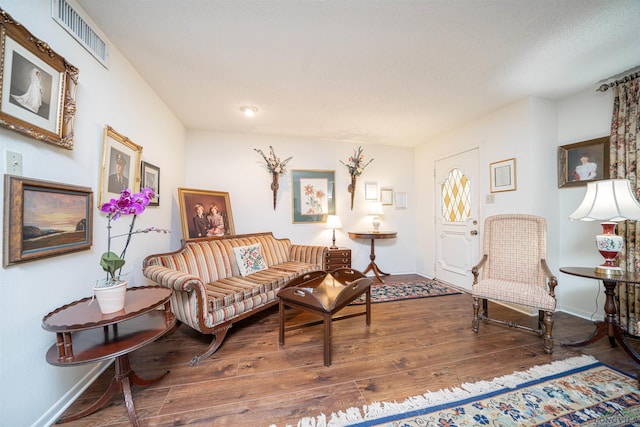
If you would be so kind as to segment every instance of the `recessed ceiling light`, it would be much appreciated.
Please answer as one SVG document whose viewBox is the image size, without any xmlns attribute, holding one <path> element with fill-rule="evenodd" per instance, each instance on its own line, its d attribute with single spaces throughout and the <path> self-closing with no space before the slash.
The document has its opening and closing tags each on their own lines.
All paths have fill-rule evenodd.
<svg viewBox="0 0 640 427">
<path fill-rule="evenodd" d="M 240 107 L 240 109 L 246 117 L 253 117 L 258 112 L 258 108 L 254 106 L 245 106 L 247 105 Z"/>
</svg>

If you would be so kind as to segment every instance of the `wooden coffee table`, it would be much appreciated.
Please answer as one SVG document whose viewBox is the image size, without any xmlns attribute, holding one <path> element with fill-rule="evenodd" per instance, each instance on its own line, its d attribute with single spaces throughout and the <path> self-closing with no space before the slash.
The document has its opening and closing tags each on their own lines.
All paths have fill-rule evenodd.
<svg viewBox="0 0 640 427">
<path fill-rule="evenodd" d="M 139 287 L 127 289 L 125 307 L 121 311 L 102 315 L 96 301 L 90 304 L 92 298 L 84 298 L 61 307 L 43 317 L 42 326 L 45 330 L 56 333 L 57 342 L 48 351 L 46 355 L 47 362 L 56 366 L 71 366 L 85 364 L 115 357 L 116 372 L 114 378 L 105 392 L 95 403 L 78 413 L 60 418 L 56 423 L 62 423 L 79 419 L 104 407 L 116 391 L 123 393 L 130 421 L 133 426 L 138 426 L 130 385 L 147 386 L 161 380 L 169 371 L 156 378 L 147 380 L 138 377 L 130 366 L 128 353 L 140 348 L 164 335 L 176 325 L 176 319 L 169 307 L 170 289 L 159 287 Z"/>
<path fill-rule="evenodd" d="M 323 323 L 324 353 L 324 366 L 330 366 L 332 361 L 332 321 L 365 315 L 367 327 L 371 322 L 371 299 L 370 288 L 372 281 L 361 272 L 348 268 L 339 268 L 330 273 L 319 271 L 308 273 L 294 280 L 286 287 L 279 291 L 279 344 L 284 345 L 284 331 Z M 323 320 L 292 326 L 285 328 L 284 322 L 285 312 L 285 305 L 321 315 Z M 365 311 L 356 313 L 333 317 L 334 314 L 363 294 L 366 293 Z"/>
</svg>

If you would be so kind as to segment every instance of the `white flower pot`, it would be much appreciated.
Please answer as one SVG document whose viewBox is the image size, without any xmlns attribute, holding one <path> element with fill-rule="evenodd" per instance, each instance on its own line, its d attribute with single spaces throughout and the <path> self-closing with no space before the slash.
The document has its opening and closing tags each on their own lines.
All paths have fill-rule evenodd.
<svg viewBox="0 0 640 427">
<path fill-rule="evenodd" d="M 98 302 L 102 314 L 107 314 L 116 312 L 124 309 L 128 281 L 121 281 L 117 284 L 109 287 L 99 286 L 94 287 L 94 295 Z"/>
</svg>

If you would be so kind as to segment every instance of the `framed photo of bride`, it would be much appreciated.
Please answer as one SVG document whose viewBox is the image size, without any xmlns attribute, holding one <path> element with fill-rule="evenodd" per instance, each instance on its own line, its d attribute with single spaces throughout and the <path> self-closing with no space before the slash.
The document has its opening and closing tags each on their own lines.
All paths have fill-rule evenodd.
<svg viewBox="0 0 640 427">
<path fill-rule="evenodd" d="M 0 8 L 0 125 L 38 140 L 53 144 L 68 149 L 73 149 L 73 129 L 76 106 L 75 98 L 79 71 L 62 57 L 52 50 L 48 44 L 32 35 L 27 29 L 18 23 L 5 11 Z"/>
</svg>

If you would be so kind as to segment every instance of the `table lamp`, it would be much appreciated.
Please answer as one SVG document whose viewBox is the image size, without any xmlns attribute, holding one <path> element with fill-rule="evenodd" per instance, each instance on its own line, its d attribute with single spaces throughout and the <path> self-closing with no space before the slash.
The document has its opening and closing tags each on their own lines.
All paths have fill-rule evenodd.
<svg viewBox="0 0 640 427">
<path fill-rule="evenodd" d="M 381 202 L 377 201 L 378 202 L 372 202 L 369 206 L 369 210 L 368 214 L 373 216 L 372 224 L 374 232 L 379 232 L 379 228 L 380 224 L 379 216 L 381 216 L 384 214 Z"/>
<path fill-rule="evenodd" d="M 326 224 L 326 228 L 332 228 L 333 230 L 332 244 L 331 249 L 336 249 L 338 248 L 335 243 L 336 240 L 335 235 L 335 229 L 341 229 L 342 227 L 341 221 L 338 215 L 328 215 L 327 218 Z"/>
<path fill-rule="evenodd" d="M 616 223 L 625 220 L 640 220 L 640 206 L 631 189 L 630 181 L 626 179 L 612 179 L 589 182 L 584 198 L 578 208 L 568 217 L 572 220 L 592 221 L 597 220 L 602 221 L 603 233 L 596 236 L 596 246 L 601 255 L 605 258 L 605 263 L 595 268 L 596 272 L 609 275 L 618 275 L 623 273 L 622 269 L 617 265 L 616 259 L 623 246 L 623 237 L 615 234 Z"/>
</svg>

